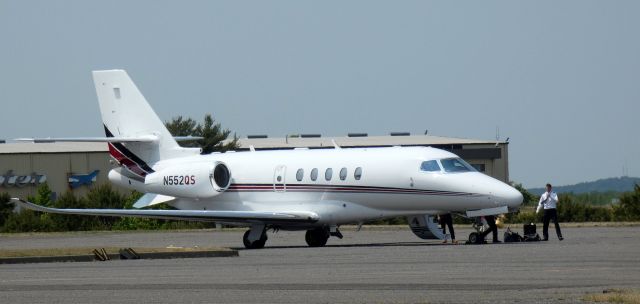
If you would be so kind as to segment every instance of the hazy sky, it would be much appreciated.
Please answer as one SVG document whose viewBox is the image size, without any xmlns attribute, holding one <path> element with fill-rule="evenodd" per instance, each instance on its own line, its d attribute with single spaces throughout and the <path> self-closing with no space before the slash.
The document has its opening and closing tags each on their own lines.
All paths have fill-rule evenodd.
<svg viewBox="0 0 640 304">
<path fill-rule="evenodd" d="M 90 70 L 125 68 L 163 120 L 179 115 L 201 119 L 207 112 L 238 135 L 261 134 L 280 136 L 290 133 L 320 133 L 326 136 L 342 136 L 349 132 L 367 132 L 371 135 L 400 131 L 466 138 L 495 139 L 497 126 L 502 140 L 509 136 L 510 178 L 529 187 L 541 186 L 548 181 L 559 185 L 621 175 L 626 164 L 630 176 L 640 176 L 640 142 L 637 122 L 640 106 L 640 1 L 363 1 L 56 1 L 0 0 L 0 138 L 63 136 L 104 136 Z"/>
</svg>

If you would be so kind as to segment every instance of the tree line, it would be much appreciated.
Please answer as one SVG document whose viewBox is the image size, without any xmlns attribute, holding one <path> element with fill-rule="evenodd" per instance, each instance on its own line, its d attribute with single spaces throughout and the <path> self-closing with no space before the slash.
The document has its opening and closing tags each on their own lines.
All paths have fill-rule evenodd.
<svg viewBox="0 0 640 304">
<path fill-rule="evenodd" d="M 175 221 L 139 218 L 128 218 L 58 214 L 38 212 L 22 208 L 18 213 L 13 212 L 15 206 L 10 201 L 10 196 L 4 192 L 0 196 L 0 232 L 39 232 L 109 230 L 147 230 L 170 229 L 191 229 L 212 228 L 216 226 L 212 223 Z M 51 191 L 46 183 L 40 185 L 35 196 L 26 199 L 36 204 L 53 208 L 65 208 L 132 209 L 134 204 L 143 194 L 133 191 L 128 195 L 124 195 L 115 190 L 108 184 L 97 185 L 90 190 L 86 196 L 78 197 L 69 191 L 58 197 L 55 201 L 51 201 Z M 170 209 L 169 205 L 161 205 L 153 209 Z"/>
<path fill-rule="evenodd" d="M 636 184 L 633 191 L 623 193 L 615 195 L 610 192 L 598 193 L 600 192 L 591 193 L 575 194 L 571 193 L 559 194 L 559 200 L 557 205 L 558 219 L 562 222 L 598 222 L 621 221 L 640 221 L 640 185 Z M 507 223 L 513 223 L 542 222 L 542 211 L 539 215 L 535 213 L 538 203 L 537 198 L 521 187 L 515 187 L 522 192 L 525 198 L 523 206 L 518 213 L 507 215 Z"/>
</svg>

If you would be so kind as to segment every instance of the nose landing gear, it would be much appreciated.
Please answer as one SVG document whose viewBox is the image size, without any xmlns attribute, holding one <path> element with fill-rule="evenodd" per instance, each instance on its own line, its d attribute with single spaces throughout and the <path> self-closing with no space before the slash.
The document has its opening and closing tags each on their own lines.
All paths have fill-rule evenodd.
<svg viewBox="0 0 640 304">
<path fill-rule="evenodd" d="M 476 217 L 474 222 L 472 226 L 476 231 L 471 233 L 470 234 L 468 238 L 468 243 L 471 244 L 482 244 L 486 243 L 484 235 L 484 233 L 486 230 L 482 217 Z"/>
</svg>

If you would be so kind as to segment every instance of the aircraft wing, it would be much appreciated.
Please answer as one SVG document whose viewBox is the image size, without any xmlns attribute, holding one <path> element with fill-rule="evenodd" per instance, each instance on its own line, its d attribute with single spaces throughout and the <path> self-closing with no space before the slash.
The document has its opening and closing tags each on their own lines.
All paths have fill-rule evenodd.
<svg viewBox="0 0 640 304">
<path fill-rule="evenodd" d="M 157 219 L 214 222 L 255 223 L 268 223 L 281 224 L 290 223 L 312 223 L 318 221 L 319 217 L 316 213 L 310 212 L 270 212 L 248 211 L 226 211 L 204 210 L 148 210 L 126 209 L 61 209 L 44 207 L 16 198 L 10 199 L 23 207 L 33 210 L 43 212 L 63 214 L 106 216 L 152 218 Z"/>
</svg>

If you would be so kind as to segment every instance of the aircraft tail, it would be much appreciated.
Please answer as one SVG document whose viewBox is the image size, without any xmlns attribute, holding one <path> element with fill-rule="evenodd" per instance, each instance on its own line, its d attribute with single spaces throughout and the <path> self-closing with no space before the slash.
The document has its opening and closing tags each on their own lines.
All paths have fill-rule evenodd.
<svg viewBox="0 0 640 304">
<path fill-rule="evenodd" d="M 150 138 L 145 141 L 118 141 L 108 142 L 110 155 L 121 164 L 137 175 L 143 177 L 153 172 L 152 164 L 160 160 L 190 155 L 199 153 L 199 149 L 187 148 L 180 147 L 130 78 L 125 70 L 105 70 L 101 71 L 93 71 L 93 77 L 106 136 L 110 138 Z"/>
</svg>

